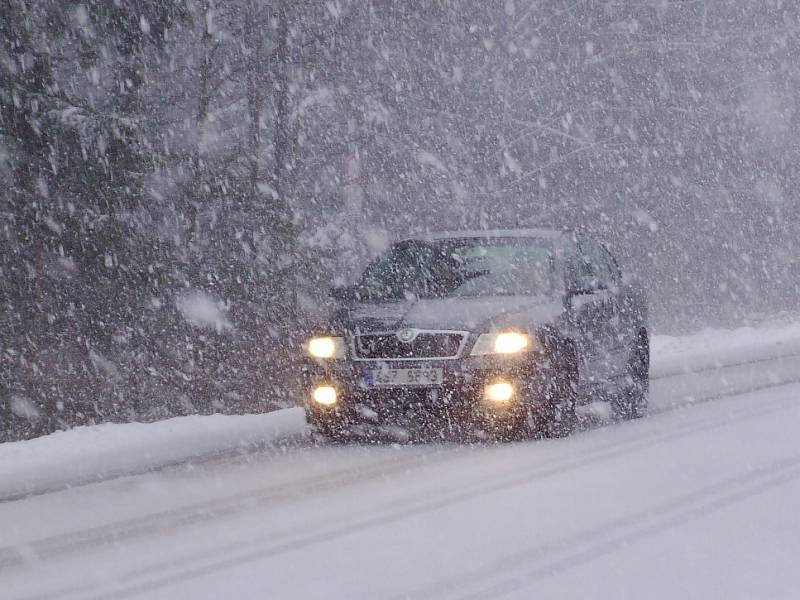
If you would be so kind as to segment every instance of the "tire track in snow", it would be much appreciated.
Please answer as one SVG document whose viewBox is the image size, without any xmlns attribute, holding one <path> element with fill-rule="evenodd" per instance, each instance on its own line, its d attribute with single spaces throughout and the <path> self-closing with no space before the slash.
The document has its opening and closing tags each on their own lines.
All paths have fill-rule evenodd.
<svg viewBox="0 0 800 600">
<path fill-rule="evenodd" d="M 13 547 L 0 547 L 0 571 L 27 562 L 31 556 L 43 559 L 97 545 L 116 543 L 122 540 L 192 525 L 286 502 L 309 493 L 322 493 L 350 485 L 357 485 L 408 470 L 434 465 L 443 460 L 464 458 L 472 454 L 473 449 L 461 447 L 439 447 L 434 452 L 389 458 L 365 465 L 275 486 L 268 487 L 184 507 L 101 526 L 83 531 L 50 537 Z M 738 392 L 711 395 L 689 403 L 683 403 L 651 412 L 655 414 L 673 410 L 683 404 L 697 404 L 744 393 Z M 636 437 L 613 441 L 600 447 L 601 451 L 617 448 L 624 448 L 631 444 L 638 448 Z M 776 359 L 747 361 L 738 365 L 729 365 L 713 370 L 717 373 L 733 367 L 800 357 L 791 355 Z M 554 464 L 553 469 L 574 469 L 573 458 L 567 457 Z M 748 387 L 748 392 L 775 386 Z"/>
<path fill-rule="evenodd" d="M 781 399 L 731 413 L 698 421 L 689 421 L 684 425 L 655 435 L 649 430 L 639 436 L 617 443 L 606 444 L 599 449 L 591 449 L 592 454 L 587 458 L 584 449 L 579 453 L 583 458 L 569 457 L 564 460 L 525 470 L 514 469 L 513 474 L 505 473 L 488 480 L 454 489 L 450 486 L 431 493 L 424 501 L 414 497 L 398 499 L 354 519 L 337 521 L 337 526 L 324 529 L 312 529 L 302 532 L 268 532 L 250 542 L 240 542 L 181 559 L 167 565 L 157 564 L 120 574 L 116 581 L 121 584 L 90 598 L 122 598 L 136 596 L 159 588 L 273 556 L 315 545 L 433 511 L 586 467 L 638 450 L 737 423 L 762 417 L 771 413 L 796 408 L 798 403 L 795 399 Z M 82 586 L 28 599 L 68 595 L 87 590 Z M 189 567 L 175 569 L 181 562 Z M 737 393 L 725 395 L 732 398 L 743 394 Z M 770 384 L 763 389 L 779 386 Z"/>
<path fill-rule="evenodd" d="M 614 552 L 633 542 L 648 538 L 794 481 L 800 478 L 800 455 L 795 455 L 671 499 L 665 502 L 565 537 L 518 552 L 495 561 L 477 571 L 458 575 L 414 591 L 396 597 L 395 600 L 422 600 L 432 598 L 452 598 L 460 600 L 495 598 L 528 588 L 537 581 L 569 570 Z M 478 584 L 488 582 L 487 586 L 469 588 L 470 584 Z M 457 593 L 465 588 L 464 593 Z"/>
<path fill-rule="evenodd" d="M 336 472 L 268 487 L 209 501 L 97 527 L 73 533 L 58 535 L 11 547 L 0 547 L 0 571 L 23 564 L 33 558 L 41 560 L 93 546 L 117 543 L 123 540 L 175 529 L 287 502 L 308 494 L 322 493 L 351 485 L 357 485 L 417 468 L 435 465 L 444 460 L 472 456 L 473 449 L 457 447 L 437 447 L 436 451 L 410 456 L 399 456 Z M 640 447 L 642 439 L 652 440 L 650 433 L 632 438 L 616 439 L 594 448 L 595 457 L 610 451 L 612 456 Z M 543 475 L 583 467 L 587 459 L 579 460 L 585 454 L 581 452 L 548 463 Z"/>
<path fill-rule="evenodd" d="M 392 457 L 363 465 L 273 486 L 266 487 L 212 500 L 80 531 L 63 534 L 9 547 L 0 547 L 0 572 L 27 562 L 33 557 L 38 561 L 93 546 L 117 543 L 122 540 L 166 531 L 291 501 L 309 494 L 322 493 L 365 482 L 441 462 L 457 455 L 467 453 L 470 449 L 454 447 L 439 447 L 436 451 Z"/>
</svg>

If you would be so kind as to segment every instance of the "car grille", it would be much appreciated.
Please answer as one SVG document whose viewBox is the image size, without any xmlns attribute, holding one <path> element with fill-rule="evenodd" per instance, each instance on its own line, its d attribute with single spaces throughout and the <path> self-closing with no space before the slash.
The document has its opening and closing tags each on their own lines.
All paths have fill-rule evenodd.
<svg viewBox="0 0 800 600">
<path fill-rule="evenodd" d="M 419 332 L 411 342 L 403 342 L 393 333 L 362 334 L 355 337 L 355 345 L 356 357 L 364 359 L 419 359 L 442 358 L 454 358 L 458 356 L 465 334 L 461 332 Z"/>
</svg>

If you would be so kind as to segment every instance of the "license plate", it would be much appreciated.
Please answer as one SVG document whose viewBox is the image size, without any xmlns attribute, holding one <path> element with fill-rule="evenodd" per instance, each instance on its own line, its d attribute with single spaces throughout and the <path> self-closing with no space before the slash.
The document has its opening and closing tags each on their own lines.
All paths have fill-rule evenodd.
<svg viewBox="0 0 800 600">
<path fill-rule="evenodd" d="M 366 383 L 369 387 L 386 386 L 421 386 L 442 384 L 443 380 L 443 368 L 386 368 L 384 369 L 368 369 L 365 374 Z"/>
</svg>

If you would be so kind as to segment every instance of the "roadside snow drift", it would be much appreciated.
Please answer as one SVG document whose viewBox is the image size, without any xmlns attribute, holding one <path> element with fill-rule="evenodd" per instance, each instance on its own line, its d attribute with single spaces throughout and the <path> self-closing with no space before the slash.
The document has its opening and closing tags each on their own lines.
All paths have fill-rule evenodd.
<svg viewBox="0 0 800 600">
<path fill-rule="evenodd" d="M 30 440 L 0 444 L 0 501 L 32 493 L 38 493 L 55 488 L 88 483 L 121 475 L 137 473 L 185 461 L 195 457 L 207 456 L 265 444 L 275 443 L 305 434 L 305 421 L 302 409 L 293 408 L 260 415 L 216 415 L 179 417 L 152 423 L 106 424 L 76 428 Z"/>
</svg>

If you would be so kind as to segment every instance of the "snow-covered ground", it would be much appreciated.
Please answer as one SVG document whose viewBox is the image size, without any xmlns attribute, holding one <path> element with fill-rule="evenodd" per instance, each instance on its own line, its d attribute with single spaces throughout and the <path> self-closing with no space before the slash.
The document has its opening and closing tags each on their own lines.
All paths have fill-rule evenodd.
<svg viewBox="0 0 800 600">
<path fill-rule="evenodd" d="M 733 331 L 708 331 L 680 338 L 657 337 L 653 342 L 652 416 L 638 421 L 595 428 L 564 439 L 472 447 L 451 445 L 319 447 L 269 442 L 304 435 L 302 416 L 296 409 L 252 417 L 192 417 L 148 425 L 111 425 L 81 429 L 0 447 L 0 489 L 5 497 L 77 483 L 85 484 L 0 503 L 0 596 L 4 598 L 493 598 L 800 598 L 800 574 L 793 565 L 800 552 L 800 437 L 800 361 L 800 325 L 786 324 Z M 89 484 L 95 473 L 114 479 Z"/>
</svg>

